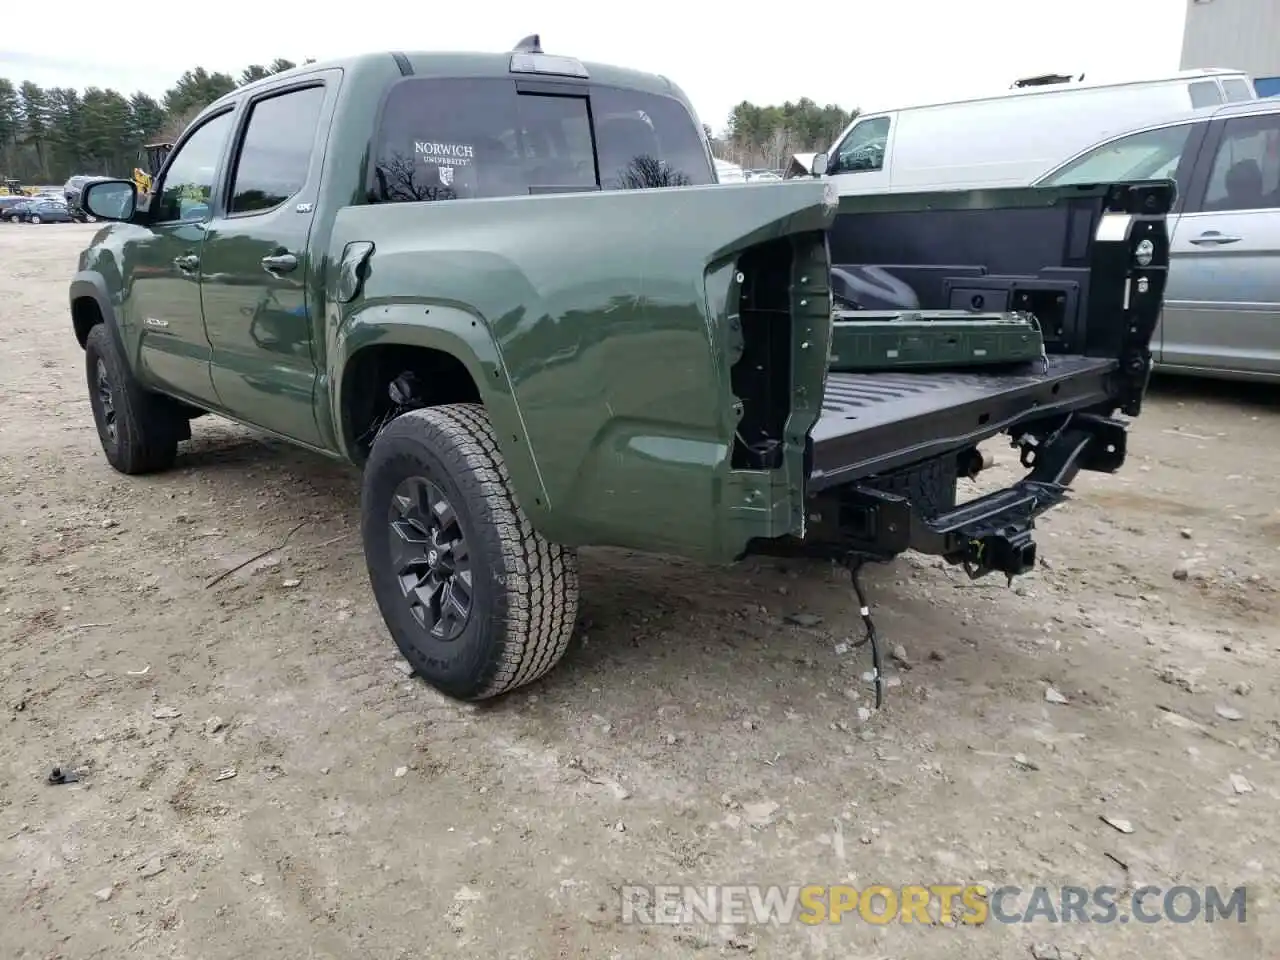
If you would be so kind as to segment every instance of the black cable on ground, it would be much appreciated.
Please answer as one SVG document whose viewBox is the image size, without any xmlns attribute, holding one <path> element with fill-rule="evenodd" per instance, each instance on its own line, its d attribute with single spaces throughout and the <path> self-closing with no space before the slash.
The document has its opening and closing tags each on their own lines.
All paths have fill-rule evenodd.
<svg viewBox="0 0 1280 960">
<path fill-rule="evenodd" d="M 854 648 L 869 644 L 872 657 L 876 708 L 880 709 L 883 703 L 885 684 L 879 640 L 866 596 L 859 579 L 859 574 L 864 561 L 856 558 L 849 563 L 851 582 L 860 607 L 859 613 L 864 625 L 865 633 L 864 637 L 853 644 Z"/>
</svg>

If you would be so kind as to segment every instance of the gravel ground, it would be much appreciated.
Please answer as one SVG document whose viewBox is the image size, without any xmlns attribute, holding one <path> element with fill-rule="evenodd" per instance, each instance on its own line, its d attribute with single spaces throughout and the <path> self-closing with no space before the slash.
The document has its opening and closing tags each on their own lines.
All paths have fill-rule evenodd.
<svg viewBox="0 0 1280 960">
<path fill-rule="evenodd" d="M 745 956 L 875 958 L 1140 958 L 1274 955 L 1280 824 L 1280 679 L 1280 392 L 1229 385 L 1158 384 L 1132 435 L 1130 461 L 1119 476 L 1082 475 L 1074 500 L 1041 522 L 1041 567 L 1010 588 L 910 555 L 865 577 L 885 642 L 902 653 L 884 711 L 872 713 L 854 601 L 846 579 L 824 564 L 752 562 L 721 570 L 611 550 L 583 554 L 584 621 L 568 658 L 548 679 L 487 706 L 456 705 L 406 675 L 370 599 L 357 532 L 358 476 L 346 469 L 211 419 L 201 420 L 172 473 L 130 480 L 108 468 L 94 434 L 65 285 L 92 226 L 0 227 L 0 665 L 5 731 L 0 769 L 0 950 L 9 957 L 618 958 Z M 898 924 L 648 925 L 622 923 L 623 884 L 967 884 L 1023 886 L 1247 886 L 1247 922 Z M 985 484 L 1009 482 L 1017 461 L 1001 444 Z M 275 551 L 211 586 L 216 576 L 274 545 Z M 53 766 L 79 773 L 78 783 L 47 784 Z"/>
</svg>

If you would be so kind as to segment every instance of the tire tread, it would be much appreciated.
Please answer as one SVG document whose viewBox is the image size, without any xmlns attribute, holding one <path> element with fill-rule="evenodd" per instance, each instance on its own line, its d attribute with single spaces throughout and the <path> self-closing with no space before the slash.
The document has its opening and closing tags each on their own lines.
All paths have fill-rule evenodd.
<svg viewBox="0 0 1280 960">
<path fill-rule="evenodd" d="M 383 434 L 410 435 L 459 465 L 453 476 L 479 528 L 470 534 L 487 540 L 498 566 L 494 578 L 499 585 L 492 613 L 493 628 L 499 636 L 477 686 L 466 699 L 484 699 L 502 694 L 542 677 L 556 665 L 566 652 L 576 627 L 579 593 L 577 558 L 573 550 L 552 543 L 537 533 L 517 498 L 491 422 L 482 405 L 472 403 L 458 403 L 410 410 L 388 425 Z"/>
<path fill-rule="evenodd" d="M 169 468 L 174 462 L 181 429 L 179 417 L 165 397 L 149 393 L 138 384 L 105 324 L 99 322 L 90 331 L 86 341 L 86 370 L 92 405 L 96 389 L 96 358 L 102 357 L 113 388 L 118 442 L 115 451 L 108 449 L 105 437 L 103 443 L 104 452 L 112 466 L 123 473 L 133 475 L 162 471 Z"/>
</svg>

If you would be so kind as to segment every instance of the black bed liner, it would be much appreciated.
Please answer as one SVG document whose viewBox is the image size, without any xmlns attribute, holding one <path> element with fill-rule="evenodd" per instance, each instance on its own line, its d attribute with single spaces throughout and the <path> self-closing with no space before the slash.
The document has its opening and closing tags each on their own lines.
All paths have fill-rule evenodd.
<svg viewBox="0 0 1280 960">
<path fill-rule="evenodd" d="M 820 418 L 811 433 L 812 444 L 809 489 L 816 492 L 977 443 L 1020 422 L 1050 413 L 1080 410 L 1109 402 L 1108 381 L 1118 366 L 1118 360 L 1072 355 L 1050 355 L 1046 365 L 1038 361 L 999 372 L 848 373 L 829 374 Z"/>
</svg>

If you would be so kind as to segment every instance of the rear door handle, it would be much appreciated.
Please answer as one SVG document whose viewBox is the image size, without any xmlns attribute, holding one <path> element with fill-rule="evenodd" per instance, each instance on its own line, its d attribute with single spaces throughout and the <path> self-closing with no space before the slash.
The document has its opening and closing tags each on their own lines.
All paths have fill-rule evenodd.
<svg viewBox="0 0 1280 960">
<path fill-rule="evenodd" d="M 298 266 L 298 258 L 290 252 L 263 257 L 261 261 L 264 270 L 273 275 L 291 272 Z"/>
<path fill-rule="evenodd" d="M 172 262 L 177 269 L 185 273 L 192 273 L 198 269 L 200 260 L 198 256 L 193 254 L 188 254 L 174 258 Z"/>
<path fill-rule="evenodd" d="M 1191 239 L 1189 242 L 1196 245 L 1221 245 L 1239 242 L 1242 238 L 1237 236 L 1224 235 L 1217 231 L 1207 231 L 1196 237 Z"/>
</svg>

